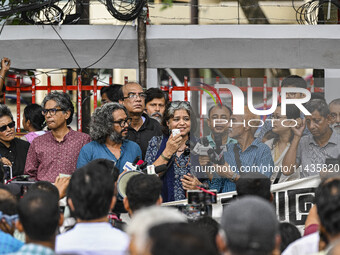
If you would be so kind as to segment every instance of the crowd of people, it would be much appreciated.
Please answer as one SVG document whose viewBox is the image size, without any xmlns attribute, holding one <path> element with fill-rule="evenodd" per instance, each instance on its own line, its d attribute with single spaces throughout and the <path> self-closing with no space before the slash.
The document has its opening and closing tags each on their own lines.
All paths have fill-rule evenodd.
<svg viewBox="0 0 340 255">
<path fill-rule="evenodd" d="M 67 93 L 51 92 L 43 100 L 41 105 L 31 104 L 24 109 L 23 126 L 28 133 L 20 138 L 16 137 L 14 116 L 5 104 L 0 105 L 0 151 L 1 157 L 0 174 L 1 184 L 6 180 L 9 184 L 0 186 L 0 254 L 124 254 L 128 251 L 132 254 L 172 255 L 177 254 L 314 254 L 339 254 L 340 198 L 340 182 L 338 178 L 340 154 L 340 98 L 327 104 L 323 98 L 313 98 L 303 106 L 312 114 L 306 116 L 294 105 L 287 105 L 286 114 L 282 115 L 281 104 L 269 118 L 282 121 L 265 121 L 261 128 L 250 124 L 261 119 L 244 106 L 244 115 L 236 115 L 228 105 L 213 105 L 208 112 L 207 124 L 210 132 L 206 137 L 198 138 L 197 133 L 197 119 L 189 102 L 181 101 L 168 102 L 167 95 L 158 88 L 145 90 L 136 81 L 123 85 L 111 85 L 101 90 L 102 105 L 92 113 L 89 135 L 70 128 L 74 113 L 74 106 Z M 301 238 L 300 233 L 293 224 L 279 222 L 272 204 L 273 199 L 270 189 L 272 184 L 287 182 L 316 175 L 322 181 L 316 193 L 316 204 L 311 210 L 306 226 L 306 236 Z M 220 224 L 207 216 L 189 223 L 185 215 L 173 208 L 158 206 L 165 202 L 184 200 L 190 190 L 214 190 L 218 193 L 236 191 L 238 195 L 226 206 Z M 155 175 L 139 174 L 130 178 L 126 185 L 126 197 L 117 194 L 117 180 L 126 173 L 127 166 L 139 159 L 154 167 L 165 166 L 165 170 Z M 14 179 L 27 175 L 34 182 L 27 191 L 15 192 Z M 307 88 L 306 82 L 299 76 L 290 76 L 281 83 L 283 87 Z M 130 222 L 124 224 L 119 217 L 125 211 L 131 218 Z M 301 93 L 288 93 L 289 98 L 303 98 Z M 75 219 L 71 225 L 65 224 L 66 219 Z M 60 199 L 66 200 L 66 206 L 60 207 Z"/>
</svg>

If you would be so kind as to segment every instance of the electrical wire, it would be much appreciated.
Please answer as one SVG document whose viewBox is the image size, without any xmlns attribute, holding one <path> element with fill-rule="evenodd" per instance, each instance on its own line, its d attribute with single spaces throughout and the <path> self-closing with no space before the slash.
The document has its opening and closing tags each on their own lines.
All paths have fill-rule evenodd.
<svg viewBox="0 0 340 255">
<path fill-rule="evenodd" d="M 118 35 L 112 44 L 109 48 L 104 54 L 103 56 L 98 59 L 98 60 L 91 64 L 84 68 L 87 69 L 91 67 L 101 61 L 111 50 L 118 40 L 120 36 L 125 28 L 127 23 L 127 20 L 124 25 L 122 27 Z"/>
</svg>

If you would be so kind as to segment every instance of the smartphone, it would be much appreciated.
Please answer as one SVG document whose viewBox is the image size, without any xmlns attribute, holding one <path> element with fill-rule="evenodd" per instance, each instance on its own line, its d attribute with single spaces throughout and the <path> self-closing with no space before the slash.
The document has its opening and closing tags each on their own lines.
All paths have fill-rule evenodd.
<svg viewBox="0 0 340 255">
<path fill-rule="evenodd" d="M 177 135 L 178 134 L 180 134 L 180 129 L 172 129 L 172 135 L 173 137 Z"/>
</svg>

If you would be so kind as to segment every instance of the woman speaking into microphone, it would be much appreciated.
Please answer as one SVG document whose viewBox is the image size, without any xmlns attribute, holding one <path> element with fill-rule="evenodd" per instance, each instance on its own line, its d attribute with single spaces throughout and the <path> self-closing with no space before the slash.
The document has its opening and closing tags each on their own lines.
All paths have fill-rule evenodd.
<svg viewBox="0 0 340 255">
<path fill-rule="evenodd" d="M 202 184 L 197 178 L 190 173 L 193 159 L 190 155 L 190 147 L 189 149 L 190 135 L 195 131 L 196 125 L 196 120 L 192 109 L 189 102 L 181 101 L 174 101 L 167 104 L 162 122 L 163 130 L 163 135 L 154 137 L 150 140 L 145 157 L 145 161 L 150 165 L 152 164 L 156 166 L 167 164 L 168 166 L 167 171 L 159 175 L 163 182 L 163 187 L 162 192 L 163 202 L 185 199 L 185 191 L 188 190 L 197 189 L 197 186 Z M 191 140 L 196 141 L 192 134 Z"/>
</svg>

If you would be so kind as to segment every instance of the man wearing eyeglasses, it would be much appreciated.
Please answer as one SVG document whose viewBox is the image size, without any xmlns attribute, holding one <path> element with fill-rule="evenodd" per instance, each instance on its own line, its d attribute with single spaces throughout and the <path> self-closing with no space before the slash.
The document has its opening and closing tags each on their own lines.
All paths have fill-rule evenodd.
<svg viewBox="0 0 340 255">
<path fill-rule="evenodd" d="M 131 124 L 131 118 L 128 118 L 128 114 L 125 107 L 117 103 L 108 103 L 103 106 L 96 109 L 92 116 L 90 127 L 90 135 L 93 141 L 83 147 L 80 152 L 77 163 L 77 168 L 81 168 L 90 162 L 96 159 L 108 159 L 116 162 L 115 166 L 119 169 L 120 173 L 123 172 L 123 168 L 126 162 L 133 162 L 137 156 L 142 157 L 142 153 L 139 145 L 132 141 L 126 140 L 129 125 Z"/>
<path fill-rule="evenodd" d="M 120 91 L 120 98 L 119 103 L 123 105 L 127 109 L 129 117 L 132 119 L 131 125 L 128 128 L 128 139 L 137 143 L 140 147 L 142 151 L 143 160 L 144 159 L 149 142 L 153 136 L 161 136 L 162 134 L 160 125 L 157 120 L 151 118 L 144 112 L 146 95 L 143 91 L 143 88 L 138 83 L 134 82 L 130 82 L 123 86 Z"/>
<path fill-rule="evenodd" d="M 13 121 L 13 117 L 11 112 L 9 108 L 5 105 L 0 105 L 0 150 L 1 160 L 3 164 L 12 167 L 12 173 L 13 177 L 18 175 L 22 175 L 24 172 L 25 163 L 27 154 L 30 144 L 27 142 L 17 138 L 15 138 L 15 122 Z"/>
<path fill-rule="evenodd" d="M 66 93 L 52 92 L 45 97 L 42 104 L 43 108 L 42 114 L 45 116 L 47 126 L 50 131 L 41 136 L 37 137 L 31 144 L 27 157 L 25 169 L 25 174 L 27 174 L 39 181 L 41 180 L 45 181 L 54 182 L 60 173 L 70 175 L 76 170 L 76 164 L 79 153 L 82 147 L 91 141 L 89 135 L 72 130 L 73 129 L 67 126 L 72 122 L 72 118 L 74 111 L 74 107 L 69 97 Z"/>
</svg>

